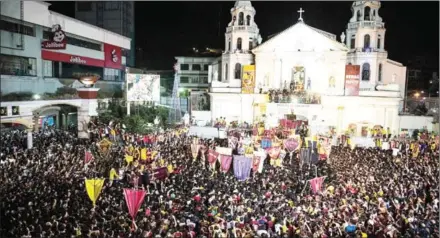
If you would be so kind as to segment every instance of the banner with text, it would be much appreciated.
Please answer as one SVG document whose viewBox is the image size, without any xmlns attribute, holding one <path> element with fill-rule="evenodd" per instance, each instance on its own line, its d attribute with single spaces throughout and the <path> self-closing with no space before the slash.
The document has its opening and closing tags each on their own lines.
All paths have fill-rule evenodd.
<svg viewBox="0 0 440 238">
<path fill-rule="evenodd" d="M 345 74 L 345 96 L 359 96 L 360 76 L 360 65 L 346 65 Z"/>
<path fill-rule="evenodd" d="M 255 65 L 244 65 L 242 69 L 242 93 L 247 94 L 252 94 L 254 93 L 255 83 Z"/>
</svg>

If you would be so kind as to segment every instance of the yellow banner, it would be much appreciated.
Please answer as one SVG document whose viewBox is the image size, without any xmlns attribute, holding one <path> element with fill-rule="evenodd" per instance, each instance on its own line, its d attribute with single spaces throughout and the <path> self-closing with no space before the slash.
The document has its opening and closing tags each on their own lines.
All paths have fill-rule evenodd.
<svg viewBox="0 0 440 238">
<path fill-rule="evenodd" d="M 247 94 L 252 94 L 254 93 L 255 83 L 255 65 L 244 65 L 242 71 L 242 93 Z"/>
<path fill-rule="evenodd" d="M 87 179 L 85 180 L 86 190 L 88 195 L 93 204 L 94 207 L 99 196 L 102 189 L 104 183 L 104 179 Z"/>
<path fill-rule="evenodd" d="M 142 148 L 141 151 L 141 159 L 143 160 L 147 160 L 147 149 L 146 148 Z"/>
</svg>

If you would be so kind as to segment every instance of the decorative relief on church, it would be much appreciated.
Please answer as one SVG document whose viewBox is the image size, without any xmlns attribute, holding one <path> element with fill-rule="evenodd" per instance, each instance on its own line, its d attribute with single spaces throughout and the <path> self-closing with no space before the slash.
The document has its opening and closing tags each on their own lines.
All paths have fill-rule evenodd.
<svg viewBox="0 0 440 238">
<path fill-rule="evenodd" d="M 292 77 L 290 87 L 291 90 L 298 91 L 304 91 L 305 89 L 305 68 L 301 66 L 297 66 L 292 68 Z"/>
</svg>

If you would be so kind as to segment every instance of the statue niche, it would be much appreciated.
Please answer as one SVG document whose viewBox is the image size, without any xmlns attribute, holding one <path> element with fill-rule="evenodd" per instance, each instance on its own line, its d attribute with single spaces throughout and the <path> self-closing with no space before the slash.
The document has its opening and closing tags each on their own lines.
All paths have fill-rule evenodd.
<svg viewBox="0 0 440 238">
<path fill-rule="evenodd" d="M 292 69 L 291 90 L 292 89 L 295 91 L 304 91 L 305 87 L 305 68 L 301 66 L 297 66 Z"/>
</svg>

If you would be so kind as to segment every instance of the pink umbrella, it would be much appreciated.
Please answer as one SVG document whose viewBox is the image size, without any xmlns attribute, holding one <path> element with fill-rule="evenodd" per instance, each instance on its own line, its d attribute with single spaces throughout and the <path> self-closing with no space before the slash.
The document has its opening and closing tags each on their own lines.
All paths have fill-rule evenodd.
<svg viewBox="0 0 440 238">
<path fill-rule="evenodd" d="M 143 201 L 146 194 L 145 190 L 140 190 L 124 188 L 123 191 L 127 206 L 130 214 L 132 218 L 132 229 L 136 228 L 135 219 L 138 211 Z"/>
</svg>

